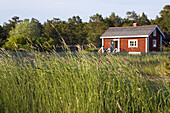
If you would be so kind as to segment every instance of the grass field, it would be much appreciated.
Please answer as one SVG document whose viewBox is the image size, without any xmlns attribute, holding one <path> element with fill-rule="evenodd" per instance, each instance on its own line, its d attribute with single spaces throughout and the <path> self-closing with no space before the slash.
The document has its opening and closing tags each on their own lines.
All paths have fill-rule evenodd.
<svg viewBox="0 0 170 113">
<path fill-rule="evenodd" d="M 115 112 L 132 113 L 132 112 L 139 113 L 143 112 L 146 113 L 166 113 L 170 112 L 170 94 L 169 96 L 170 90 L 169 83 L 170 71 L 166 64 L 170 61 L 170 52 L 135 55 L 121 54 L 107 54 L 85 53 L 67 53 L 59 54 L 55 52 L 49 53 L 32 52 L 24 53 L 17 52 L 13 54 L 3 51 L 0 57 L 0 113 L 16 113 L 14 112 L 23 113 L 33 113 L 37 112 L 44 113 L 58 113 L 62 112 L 99 113 Z"/>
</svg>

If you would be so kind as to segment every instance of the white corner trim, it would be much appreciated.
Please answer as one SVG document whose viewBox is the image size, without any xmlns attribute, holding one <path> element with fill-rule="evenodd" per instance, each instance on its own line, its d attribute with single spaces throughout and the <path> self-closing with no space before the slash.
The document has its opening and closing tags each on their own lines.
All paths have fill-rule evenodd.
<svg viewBox="0 0 170 113">
<path fill-rule="evenodd" d="M 145 47 L 146 47 L 145 50 L 146 54 L 148 51 L 148 38 L 144 39 L 146 40 Z"/>
<path fill-rule="evenodd" d="M 146 38 L 146 41 L 145 48 L 146 46 L 145 51 L 147 54 L 149 51 L 149 37 Z"/>
<path fill-rule="evenodd" d="M 118 39 L 118 52 L 120 52 L 120 39 Z"/>
<path fill-rule="evenodd" d="M 104 39 L 102 37 L 102 48 L 104 45 Z"/>
<path fill-rule="evenodd" d="M 127 52 L 130 54 L 141 54 L 141 52 Z"/>
<path fill-rule="evenodd" d="M 100 37 L 101 39 L 104 38 L 137 38 L 148 37 L 150 35 L 134 35 L 130 36 L 112 36 Z"/>
</svg>

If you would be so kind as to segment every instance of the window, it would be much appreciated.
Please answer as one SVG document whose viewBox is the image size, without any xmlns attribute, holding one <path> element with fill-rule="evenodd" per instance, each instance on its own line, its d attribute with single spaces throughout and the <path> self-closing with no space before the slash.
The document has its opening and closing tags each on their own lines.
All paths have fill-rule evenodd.
<svg viewBox="0 0 170 113">
<path fill-rule="evenodd" d="M 128 45 L 129 49 L 131 47 L 138 47 L 138 41 L 136 40 L 128 40 Z"/>
<path fill-rule="evenodd" d="M 156 28 L 153 32 L 153 36 L 156 36 Z"/>
<path fill-rule="evenodd" d="M 156 40 L 154 38 L 153 43 L 153 47 L 156 47 Z"/>
</svg>

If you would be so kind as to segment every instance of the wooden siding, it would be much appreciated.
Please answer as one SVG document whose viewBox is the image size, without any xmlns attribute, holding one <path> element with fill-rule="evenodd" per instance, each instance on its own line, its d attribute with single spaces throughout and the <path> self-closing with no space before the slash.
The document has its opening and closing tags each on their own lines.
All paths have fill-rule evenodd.
<svg viewBox="0 0 170 113">
<path fill-rule="evenodd" d="M 120 51 L 123 52 L 145 52 L 146 48 L 146 38 L 120 38 Z M 128 40 L 134 40 L 134 39 L 138 40 L 138 47 L 136 47 L 128 48 Z M 113 38 L 111 39 L 104 39 L 104 48 L 106 49 L 110 48 L 110 40 L 113 40 Z"/>
<path fill-rule="evenodd" d="M 120 40 L 120 51 L 123 52 L 145 52 L 146 46 L 146 38 L 123 38 L 121 39 Z M 138 47 L 133 47 L 129 48 L 128 45 L 128 40 L 138 40 Z"/>
<path fill-rule="evenodd" d="M 153 32 L 150 36 L 149 39 L 149 51 L 160 51 L 160 36 L 161 34 L 157 28 L 156 31 L 156 36 L 153 36 Z M 153 42 L 154 38 L 156 41 L 156 47 L 153 47 Z"/>
<path fill-rule="evenodd" d="M 104 48 L 106 49 L 110 48 L 110 40 L 113 40 L 113 38 L 111 39 L 104 39 Z"/>
<path fill-rule="evenodd" d="M 146 50 L 146 38 L 120 38 L 120 52 L 145 52 Z M 150 33 L 149 40 L 149 51 L 160 51 L 160 38 L 161 34 L 157 28 L 156 29 L 156 36 L 153 36 L 153 32 L 151 35 Z M 134 47 L 130 48 L 128 46 L 128 40 L 133 40 L 136 39 L 138 40 L 138 47 Z M 110 48 L 110 40 L 113 40 L 113 38 L 109 38 L 111 39 L 104 39 L 104 48 L 106 49 Z M 153 47 L 153 40 L 156 40 L 156 47 Z"/>
</svg>

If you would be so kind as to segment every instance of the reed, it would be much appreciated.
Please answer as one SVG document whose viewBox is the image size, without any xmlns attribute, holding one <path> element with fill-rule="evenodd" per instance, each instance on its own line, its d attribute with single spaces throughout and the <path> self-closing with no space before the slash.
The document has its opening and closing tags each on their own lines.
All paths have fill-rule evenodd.
<svg viewBox="0 0 170 113">
<path fill-rule="evenodd" d="M 155 55 L 149 54 L 138 55 L 116 54 L 107 54 L 83 53 L 68 53 L 59 54 L 54 51 L 51 53 L 46 52 L 44 53 L 31 51 L 31 52 L 23 53 L 19 52 L 12 54 L 4 52 L 0 56 L 0 112 L 9 113 L 18 112 L 24 113 L 28 112 L 33 113 L 38 112 L 45 113 L 74 112 L 78 112 L 82 113 L 89 112 L 91 113 L 96 112 L 100 113 L 107 112 L 121 112 L 125 113 L 132 112 L 150 112 L 154 113 L 159 112 L 163 112 L 168 113 L 170 107 L 169 94 L 170 90 L 168 81 L 164 81 L 158 78 L 166 75 L 165 71 L 165 63 L 168 59 L 167 54 L 165 55 L 160 53 Z M 156 79 L 149 78 L 151 75 L 156 77 Z"/>
</svg>

